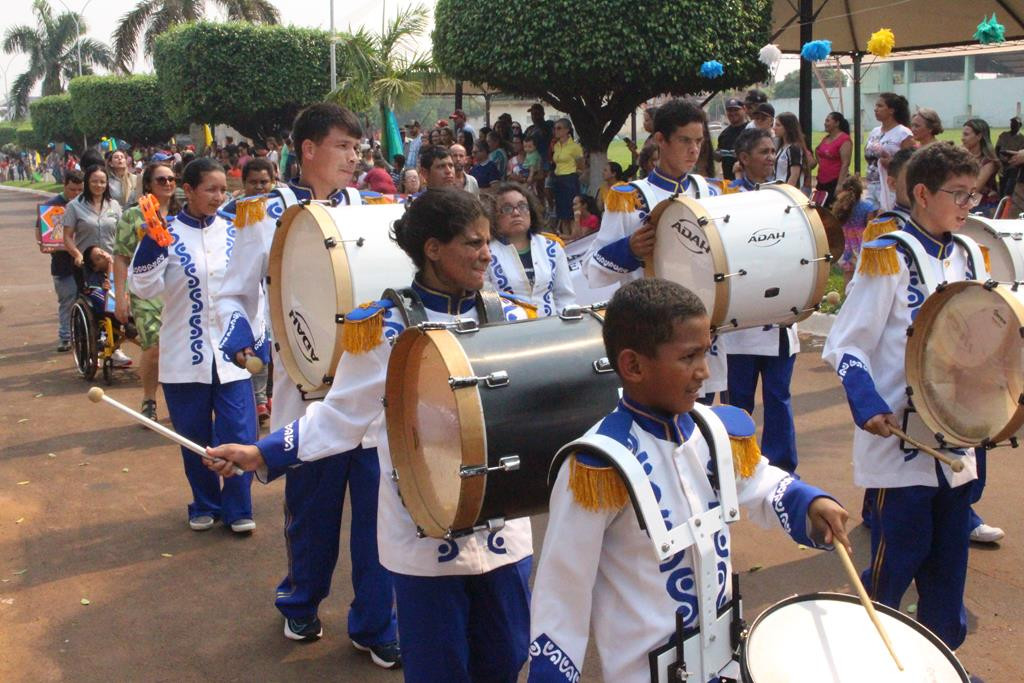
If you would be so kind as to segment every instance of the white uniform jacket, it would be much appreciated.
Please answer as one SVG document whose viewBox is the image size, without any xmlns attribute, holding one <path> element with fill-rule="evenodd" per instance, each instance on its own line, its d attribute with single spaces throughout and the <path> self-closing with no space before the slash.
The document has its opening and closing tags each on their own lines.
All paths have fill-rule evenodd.
<svg viewBox="0 0 1024 683">
<path fill-rule="evenodd" d="M 305 415 L 257 442 L 267 464 L 268 474 L 358 447 L 376 448 L 380 463 L 381 481 L 379 488 L 377 533 L 380 563 L 390 571 L 414 576 L 476 575 L 518 561 L 532 554 L 532 538 L 529 518 L 508 520 L 503 529 L 493 532 L 481 531 L 449 541 L 417 537 L 416 525 L 401 502 L 397 485 L 391 478 L 392 465 L 382 403 L 392 342 L 404 329 L 401 315 L 391 302 L 384 300 L 373 305 L 383 308 L 383 339 L 376 347 L 365 353 L 343 353 L 336 372 L 347 381 L 333 384 L 324 400 L 307 406 Z M 475 294 L 458 300 L 413 283 L 426 308 L 428 320 L 434 322 L 462 319 L 478 320 Z M 520 320 L 528 317 L 525 311 L 512 301 L 502 298 L 506 320 Z"/>
<path fill-rule="evenodd" d="M 237 229 L 236 241 L 224 280 L 217 312 L 224 334 L 218 341 L 222 351 L 231 359 L 244 348 L 251 348 L 266 363 L 273 357 L 274 377 L 274 409 L 271 415 L 271 428 L 276 429 L 299 417 L 305 409 L 305 403 L 295 384 L 287 375 L 284 364 L 279 359 L 270 339 L 269 307 L 264 304 L 266 297 L 264 284 L 268 273 L 269 255 L 278 221 L 288 207 L 300 200 L 313 199 L 311 189 L 300 185 L 293 179 L 286 187 L 278 188 L 263 196 L 266 200 L 265 216 L 253 224 Z M 227 202 L 219 211 L 220 215 L 230 222 L 235 223 L 237 206 L 241 198 Z M 346 204 L 359 195 L 354 191 L 337 190 L 327 197 Z"/>
<path fill-rule="evenodd" d="M 169 247 L 161 247 L 148 235 L 143 236 L 133 256 L 128 282 L 129 291 L 142 298 L 162 298 L 164 305 L 160 334 L 159 379 L 160 383 L 213 383 L 214 365 L 220 383 L 249 379 L 249 373 L 230 362 L 218 348 L 217 342 L 222 336 L 216 309 L 227 263 L 231 256 L 235 238 L 235 229 L 219 215 L 198 219 L 188 214 L 186 206 L 177 216 L 168 217 L 167 228 L 173 240 Z"/>
<path fill-rule="evenodd" d="M 666 644 L 676 631 L 676 613 L 683 614 L 685 628 L 697 626 L 699 605 L 691 549 L 685 549 L 659 564 L 630 504 L 618 510 L 590 511 L 578 504 L 568 486 L 571 465 L 568 458 L 560 469 L 551 494 L 548 525 L 531 602 L 530 683 L 579 682 L 591 626 L 601 658 L 603 680 L 619 683 L 645 683 L 651 680 L 648 653 Z M 647 475 L 668 527 L 686 523 L 690 517 L 719 505 L 717 479 L 708 443 L 689 414 L 670 416 L 623 398 L 616 410 L 590 430 L 618 441 L 634 453 Z M 807 509 L 814 498 L 829 495 L 772 466 L 762 457 L 750 477 L 736 479 L 738 498 L 746 513 L 761 526 L 779 525 L 798 543 L 814 545 L 808 536 Z M 727 527 L 716 534 L 718 592 L 715 603 L 720 608 L 731 599 L 730 539 Z M 751 435 L 754 425 L 744 411 L 727 406 L 714 409 L 732 433 L 730 422 L 740 420 Z"/>
<path fill-rule="evenodd" d="M 639 205 L 636 210 L 627 212 L 608 210 L 603 214 L 600 228 L 583 262 L 583 272 L 592 288 L 604 287 L 615 284 L 622 284 L 643 277 L 643 263 L 634 256 L 629 246 L 629 237 L 643 225 L 649 213 L 658 203 L 677 194 L 698 198 L 702 196 L 701 187 L 705 188 L 709 197 L 721 193 L 717 187 L 696 174 L 691 174 L 675 179 L 656 167 L 648 176 L 622 187 L 626 189 L 635 188 L 639 195 Z M 727 390 L 727 358 L 719 336 L 713 335 L 711 348 L 706 356 L 710 373 L 702 388 L 705 393 L 717 393 Z M 609 193 L 618 191 L 614 186 Z"/>
<path fill-rule="evenodd" d="M 542 234 L 534 233 L 529 237 L 535 279 L 531 285 L 517 250 L 514 246 L 500 239 L 494 239 L 490 242 L 491 262 L 487 272 L 487 279 L 500 291 L 521 297 L 537 307 L 538 315 L 549 316 L 557 314 L 568 306 L 576 305 L 576 297 L 564 248 L 560 243 Z"/>
<path fill-rule="evenodd" d="M 823 358 L 835 368 L 844 387 L 857 429 L 853 438 L 854 481 L 859 487 L 874 488 L 938 485 L 938 467 L 953 486 L 976 479 L 973 449 L 968 449 L 963 472 L 954 475 L 949 468 L 914 450 L 901 450 L 899 439 L 878 437 L 858 428 L 875 415 L 893 413 L 899 423 L 907 406 L 905 363 L 907 330 L 928 294 L 918 267 L 930 269 L 929 278 L 936 283 L 974 279 L 973 268 L 965 250 L 947 234 L 940 242 L 911 221 L 906 222 L 902 230 L 920 242 L 926 254 L 924 263 L 918 264 L 903 244 L 887 236 L 865 244 L 861 256 L 861 265 L 847 289 L 847 297 L 833 325 L 823 350 Z M 864 259 L 876 256 L 868 251 L 894 250 L 898 257 L 898 272 L 889 276 L 864 273 Z"/>
</svg>

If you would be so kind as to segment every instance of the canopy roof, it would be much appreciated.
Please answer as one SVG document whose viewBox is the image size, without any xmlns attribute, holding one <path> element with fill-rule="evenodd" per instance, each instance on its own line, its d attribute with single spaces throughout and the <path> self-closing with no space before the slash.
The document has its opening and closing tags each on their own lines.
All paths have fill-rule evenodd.
<svg viewBox="0 0 1024 683">
<path fill-rule="evenodd" d="M 1024 39 L 1024 0 L 812 0 L 812 11 L 814 15 L 813 38 L 831 40 L 833 54 L 865 53 L 869 36 L 881 27 L 894 31 L 896 42 L 894 50 L 900 52 L 977 44 L 973 37 L 980 20 L 995 13 L 999 22 L 1005 26 L 1007 40 Z M 800 39 L 799 0 L 775 0 L 773 8 L 773 36 L 771 42 L 777 44 L 785 53 L 799 53 L 802 46 Z"/>
</svg>

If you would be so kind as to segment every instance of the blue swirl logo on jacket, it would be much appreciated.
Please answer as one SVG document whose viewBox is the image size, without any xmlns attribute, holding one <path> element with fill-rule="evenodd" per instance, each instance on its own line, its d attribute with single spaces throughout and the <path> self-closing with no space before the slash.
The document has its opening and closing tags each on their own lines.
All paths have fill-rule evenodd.
<svg viewBox="0 0 1024 683">
<path fill-rule="evenodd" d="M 903 259 L 908 269 L 909 279 L 907 288 L 908 304 L 910 311 L 912 321 L 915 319 L 919 308 L 925 299 L 925 295 L 921 288 L 923 285 L 923 281 L 918 271 L 916 263 L 909 253 L 903 253 Z"/>
<path fill-rule="evenodd" d="M 191 314 L 188 319 L 189 331 L 189 348 L 192 353 L 192 365 L 198 365 L 203 362 L 204 356 L 202 351 L 203 343 L 202 336 L 203 332 L 201 323 L 203 307 L 203 296 L 195 262 L 187 250 L 179 235 L 174 233 L 173 250 L 177 257 L 185 275 L 188 289 L 188 297 L 191 302 Z"/>
<path fill-rule="evenodd" d="M 226 233 L 226 260 L 229 261 L 231 257 L 236 236 L 236 229 L 232 223 L 229 222 Z"/>
<path fill-rule="evenodd" d="M 453 560 L 460 554 L 460 548 L 457 542 L 454 539 L 450 541 L 446 541 L 440 544 L 437 549 L 438 555 L 437 561 L 440 563 L 448 562 Z"/>
<path fill-rule="evenodd" d="M 512 292 L 510 287 L 508 278 L 503 268 L 500 263 L 496 252 L 493 252 L 491 259 L 491 267 L 496 284 L 496 287 L 502 291 Z"/>
</svg>

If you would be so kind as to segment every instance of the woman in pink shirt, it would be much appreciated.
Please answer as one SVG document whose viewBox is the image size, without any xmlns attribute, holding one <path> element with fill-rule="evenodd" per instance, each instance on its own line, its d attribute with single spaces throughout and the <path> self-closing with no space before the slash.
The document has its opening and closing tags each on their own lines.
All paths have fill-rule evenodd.
<svg viewBox="0 0 1024 683">
<path fill-rule="evenodd" d="M 849 134 L 850 128 L 848 122 L 840 112 L 832 112 L 826 118 L 824 123 L 826 135 L 815 150 L 815 154 L 819 165 L 818 170 L 816 190 L 827 193 L 826 205 L 830 205 L 834 201 L 838 186 L 844 182 L 849 172 L 849 165 L 852 153 L 852 141 Z"/>
</svg>

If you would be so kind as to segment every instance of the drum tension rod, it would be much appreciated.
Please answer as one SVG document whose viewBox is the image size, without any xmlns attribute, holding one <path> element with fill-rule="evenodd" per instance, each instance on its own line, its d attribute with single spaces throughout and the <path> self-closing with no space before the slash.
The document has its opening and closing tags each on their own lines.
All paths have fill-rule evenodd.
<svg viewBox="0 0 1024 683">
<path fill-rule="evenodd" d="M 455 389 L 477 386 L 480 382 L 484 382 L 488 388 L 496 388 L 506 386 L 511 382 L 507 371 L 497 371 L 485 376 L 480 376 L 458 377 L 450 376 L 448 380 L 450 388 Z"/>
<path fill-rule="evenodd" d="M 521 461 L 520 456 L 516 455 L 509 455 L 499 459 L 497 465 L 489 467 L 487 465 L 467 466 L 460 466 L 459 471 L 459 476 L 464 479 L 499 471 L 504 472 L 509 472 L 519 470 Z"/>
<path fill-rule="evenodd" d="M 799 315 L 806 312 L 811 311 L 816 311 L 820 310 L 820 304 L 816 304 L 812 306 L 801 310 L 796 307 L 791 307 L 790 311 L 795 315 Z"/>
<path fill-rule="evenodd" d="M 329 237 L 324 240 L 325 248 L 332 249 L 338 245 L 339 241 L 332 237 Z M 365 242 L 365 238 L 361 237 L 353 240 L 340 240 L 341 243 L 350 243 L 354 242 L 357 246 L 361 247 Z"/>
<path fill-rule="evenodd" d="M 747 275 L 747 271 L 744 269 L 740 269 L 738 272 L 725 274 L 726 273 L 716 273 L 713 278 L 715 282 L 721 282 L 730 277 L 739 276 L 743 276 Z"/>
<path fill-rule="evenodd" d="M 444 539 L 450 542 L 454 542 L 457 538 L 470 535 L 478 531 L 497 532 L 504 528 L 505 524 L 505 518 L 501 517 L 488 519 L 484 524 L 477 525 L 466 529 L 455 530 L 448 528 L 444 535 Z"/>
<path fill-rule="evenodd" d="M 833 254 L 829 253 L 824 256 L 812 259 L 800 258 L 800 265 L 807 265 L 811 263 L 822 261 L 830 262 L 831 263 L 834 259 Z"/>
<path fill-rule="evenodd" d="M 991 279 L 986 281 L 983 286 L 985 290 L 990 291 L 997 287 L 999 283 L 996 281 Z"/>
<path fill-rule="evenodd" d="M 477 321 L 468 319 L 460 319 L 450 322 L 425 322 L 417 325 L 417 328 L 423 331 L 438 330 L 450 330 L 459 334 L 474 333 L 480 330 Z"/>
<path fill-rule="evenodd" d="M 717 222 L 720 221 L 723 223 L 730 223 L 731 214 L 725 214 L 724 216 L 716 218 L 711 218 L 704 216 L 699 217 L 697 221 L 699 226 L 704 227 L 713 220 Z"/>
</svg>

